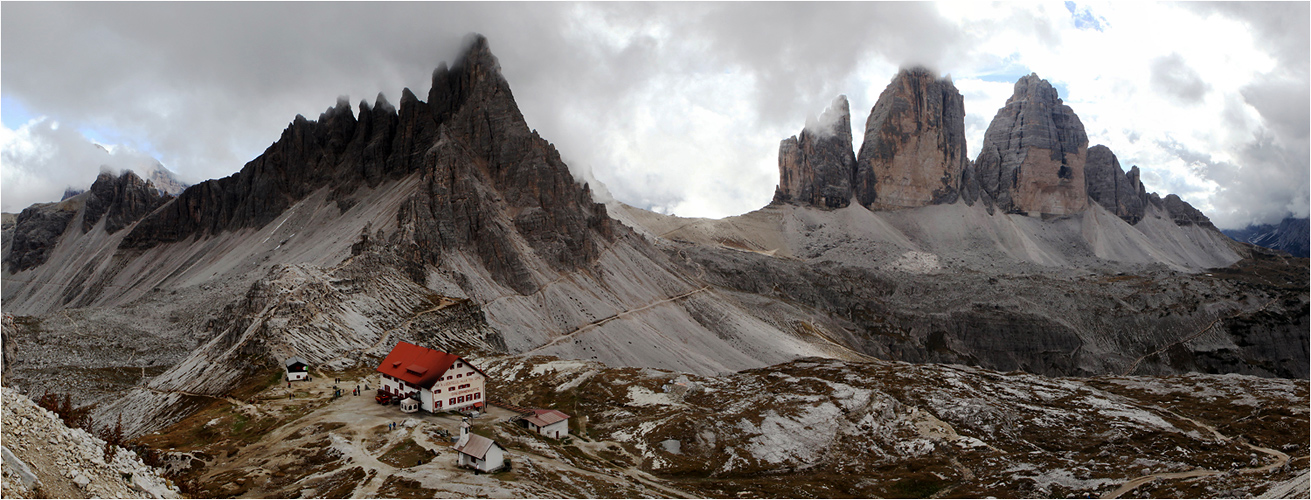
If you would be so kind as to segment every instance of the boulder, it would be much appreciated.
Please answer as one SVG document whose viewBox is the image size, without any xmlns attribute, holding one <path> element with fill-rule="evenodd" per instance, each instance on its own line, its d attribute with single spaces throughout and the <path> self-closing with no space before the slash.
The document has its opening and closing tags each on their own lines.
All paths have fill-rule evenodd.
<svg viewBox="0 0 1311 500">
<path fill-rule="evenodd" d="M 918 67 L 901 70 L 880 96 L 867 120 L 864 140 L 857 159 L 854 186 L 857 198 L 861 204 L 872 209 L 895 209 L 956 202 L 959 196 L 961 179 L 967 163 L 963 98 L 949 79 L 938 78 L 926 68 Z"/>
<path fill-rule="evenodd" d="M 1035 74 L 1030 74 L 1016 82 L 1013 94 L 995 116 L 985 134 L 984 142 L 975 166 L 981 188 L 991 197 L 998 208 L 1014 213 L 1063 215 L 1077 213 L 1086 209 L 1088 200 L 1085 173 L 1088 140 L 1082 124 L 1071 108 L 1063 104 L 1055 88 Z"/>
<path fill-rule="evenodd" d="M 852 174 L 855 169 L 856 160 L 853 150 L 849 105 L 845 95 L 839 95 L 817 120 L 809 121 L 800 134 L 781 141 L 778 159 L 780 178 L 774 199 L 778 203 L 792 203 L 830 209 L 848 207 L 852 197 Z"/>
</svg>

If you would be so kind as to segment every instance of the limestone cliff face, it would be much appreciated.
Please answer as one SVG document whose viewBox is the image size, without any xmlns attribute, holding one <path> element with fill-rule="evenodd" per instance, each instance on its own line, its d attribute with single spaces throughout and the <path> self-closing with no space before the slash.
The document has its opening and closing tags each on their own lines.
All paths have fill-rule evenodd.
<svg viewBox="0 0 1311 500">
<path fill-rule="evenodd" d="M 839 96 L 815 123 L 808 123 L 799 135 L 783 140 L 780 145 L 779 156 L 780 180 L 774 198 L 775 202 L 804 204 L 824 208 L 840 208 L 848 206 L 852 197 L 852 174 L 855 168 L 856 160 L 853 150 L 849 105 L 845 96 Z"/>
<path fill-rule="evenodd" d="M 1085 168 L 1085 178 L 1089 198 L 1132 225 L 1143 219 L 1148 200 L 1145 188 L 1139 179 L 1140 175 L 1136 165 L 1127 174 L 1123 171 L 1114 153 L 1106 146 L 1098 145 L 1089 148 Z"/>
<path fill-rule="evenodd" d="M 961 177 L 967 163 L 966 152 L 963 99 L 950 80 L 937 78 L 924 67 L 901 70 L 880 96 L 867 120 L 864 141 L 858 156 L 854 187 L 859 203 L 872 209 L 896 209 L 955 202 L 959 196 Z"/>
<path fill-rule="evenodd" d="M 1034 73 L 1020 79 L 1015 85 L 1013 94 L 998 112 L 986 132 L 983 145 L 975 166 L 981 188 L 1002 211 L 1019 213 L 1063 215 L 1086 210 L 1088 201 L 1085 173 L 1088 140 L 1081 122 L 1071 109 L 1062 103 L 1055 88 Z"/>
</svg>

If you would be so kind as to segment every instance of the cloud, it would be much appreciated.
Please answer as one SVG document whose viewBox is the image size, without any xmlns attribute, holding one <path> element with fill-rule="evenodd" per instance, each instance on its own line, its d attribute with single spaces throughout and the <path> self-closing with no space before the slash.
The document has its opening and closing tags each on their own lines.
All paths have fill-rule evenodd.
<svg viewBox="0 0 1311 500">
<path fill-rule="evenodd" d="M 5 212 L 15 213 L 34 203 L 58 201 L 66 188 L 86 189 L 103 169 L 115 173 L 130 169 L 144 175 L 157 163 L 150 155 L 128 147 L 105 148 L 90 141 L 79 132 L 52 119 L 43 117 L 29 121 L 15 130 L 0 126 L 0 159 L 6 167 L 0 171 L 3 183 L 0 187 L 0 198 Z"/>
<path fill-rule="evenodd" d="M 966 100 L 967 139 L 975 156 L 991 117 L 1009 95 L 1014 78 L 1034 70 L 1060 88 L 1096 143 L 1108 144 L 1124 162 L 1141 164 L 1145 180 L 1158 179 L 1189 192 L 1187 199 L 1212 215 L 1267 212 L 1240 206 L 1259 198 L 1261 185 L 1248 182 L 1252 197 L 1221 185 L 1202 162 L 1193 166 L 1157 144 L 1168 139 L 1243 170 L 1247 161 L 1275 162 L 1266 173 L 1305 187 L 1307 120 L 1307 35 L 1306 4 L 1104 4 L 908 3 L 289 3 L 4 3 L 0 27 L 4 116 L 11 137 L 26 123 L 9 111 L 19 107 L 119 147 L 151 153 L 172 170 L 194 180 L 228 175 L 265 150 L 297 113 L 314 118 L 341 95 L 371 99 L 381 91 L 395 103 L 404 86 L 425 96 L 432 68 L 455 57 L 466 33 L 486 34 L 529 126 L 556 145 L 567 164 L 597 192 L 639 206 L 683 215 L 720 217 L 750 211 L 768 203 L 777 180 L 777 141 L 792 135 L 840 94 L 849 96 L 857 148 L 868 112 L 899 67 L 922 64 L 950 74 Z M 60 165 L 49 173 L 4 162 L 6 211 L 17 204 L 20 183 L 41 182 L 63 188 L 73 176 L 93 176 L 99 165 Z M 1280 205 L 1297 204 L 1297 195 L 1280 192 Z"/>
<path fill-rule="evenodd" d="M 1178 53 L 1173 53 L 1168 56 L 1156 58 L 1151 65 L 1151 79 L 1153 87 L 1157 92 L 1186 104 L 1196 104 L 1201 102 L 1206 93 L 1210 91 L 1211 86 L 1204 81 L 1196 71 L 1189 67 Z"/>
</svg>

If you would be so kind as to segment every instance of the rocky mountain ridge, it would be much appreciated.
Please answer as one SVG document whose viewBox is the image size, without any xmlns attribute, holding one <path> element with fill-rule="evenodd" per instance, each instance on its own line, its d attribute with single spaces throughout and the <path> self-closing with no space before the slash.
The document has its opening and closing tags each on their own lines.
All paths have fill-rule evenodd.
<svg viewBox="0 0 1311 500">
<path fill-rule="evenodd" d="M 1306 258 L 1311 255 L 1311 224 L 1307 218 L 1286 217 L 1277 224 L 1251 225 L 1243 229 L 1223 230 L 1224 234 L 1238 241 L 1286 252 L 1293 256 Z"/>
<path fill-rule="evenodd" d="M 1064 216 L 1083 212 L 1094 201 L 1133 226 L 1143 219 L 1150 204 L 1181 226 L 1195 224 L 1218 232 L 1205 215 L 1173 194 L 1163 197 L 1145 190 L 1136 165 L 1125 173 L 1111 149 L 1101 145 L 1090 147 L 1082 123 L 1051 84 L 1032 73 L 1015 82 L 1014 93 L 992 119 L 977 158 L 969 161 L 964 136 L 964 110 L 962 97 L 948 78 L 936 78 L 926 67 L 903 68 L 878 98 L 867 120 L 865 136 L 854 169 L 842 160 L 852 145 L 840 141 L 841 132 L 823 146 L 824 155 L 800 153 L 805 146 L 816 142 L 809 125 L 799 137 L 782 141 L 779 158 L 780 182 L 774 202 L 833 209 L 846 207 L 846 202 L 833 202 L 849 193 L 870 210 L 894 210 L 963 201 L 970 206 L 981 201 L 990 211 L 1037 216 Z M 831 192 L 821 199 L 798 193 Z M 845 97 L 839 96 L 842 111 L 847 109 Z"/>
</svg>

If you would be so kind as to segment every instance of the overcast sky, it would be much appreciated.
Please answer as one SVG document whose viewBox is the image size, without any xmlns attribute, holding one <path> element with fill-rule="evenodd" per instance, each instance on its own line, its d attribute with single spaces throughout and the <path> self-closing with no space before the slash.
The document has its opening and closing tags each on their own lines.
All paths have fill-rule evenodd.
<svg viewBox="0 0 1311 500">
<path fill-rule="evenodd" d="M 0 141 L 3 145 L 0 202 L 6 213 L 59 197 L 67 186 L 86 188 L 102 167 L 143 169 L 157 159 L 188 183 L 230 175 L 263 151 L 298 113 L 313 119 L 344 94 L 354 102 L 384 94 L 394 104 L 405 86 L 424 97 L 434 67 L 455 57 L 467 32 L 486 34 L 530 126 L 556 145 L 576 174 L 600 180 L 618 201 L 681 216 L 720 217 L 748 212 L 769 203 L 777 181 L 777 147 L 841 93 L 850 98 L 857 151 L 869 111 L 898 68 L 919 63 L 951 77 L 965 98 L 969 156 L 976 157 L 984 131 L 1020 76 L 1033 72 L 1052 82 L 1082 120 L 1092 144 L 1109 145 L 1124 166 L 1139 165 L 1148 190 L 1178 194 L 1208 214 L 1221 228 L 1307 216 L 1311 181 L 1311 65 L 1308 3 L 1170 4 L 1052 2 L 1039 4 L 923 3 L 536 4 L 316 3 L 2 3 L 0 9 Z"/>
</svg>

